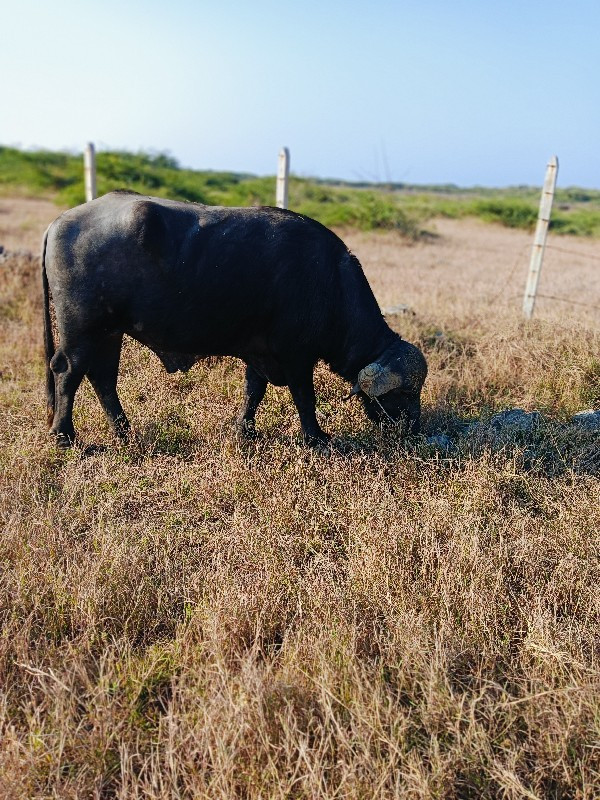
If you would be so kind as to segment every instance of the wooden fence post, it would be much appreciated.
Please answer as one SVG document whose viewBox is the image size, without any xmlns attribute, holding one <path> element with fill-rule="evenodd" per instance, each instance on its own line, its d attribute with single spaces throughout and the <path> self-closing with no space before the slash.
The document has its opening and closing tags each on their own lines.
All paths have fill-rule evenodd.
<svg viewBox="0 0 600 800">
<path fill-rule="evenodd" d="M 95 149 L 93 143 L 88 143 L 84 150 L 84 173 L 85 193 L 86 203 L 96 198 L 96 176 Z"/>
<path fill-rule="evenodd" d="M 278 166 L 278 171 L 276 185 L 276 203 L 277 207 L 286 209 L 288 206 L 288 189 L 289 173 L 290 155 L 288 147 L 283 147 L 279 153 Z"/>
<path fill-rule="evenodd" d="M 558 158 L 554 155 L 548 163 L 541 197 L 538 217 L 534 239 L 527 282 L 523 302 L 523 313 L 526 319 L 530 319 L 533 314 L 538 283 L 541 270 L 555 188 L 558 169 Z"/>
</svg>

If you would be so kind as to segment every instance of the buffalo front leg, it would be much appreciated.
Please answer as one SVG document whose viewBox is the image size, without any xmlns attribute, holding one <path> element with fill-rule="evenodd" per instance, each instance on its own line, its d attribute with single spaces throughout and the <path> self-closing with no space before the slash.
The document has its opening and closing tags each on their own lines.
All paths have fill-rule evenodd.
<svg viewBox="0 0 600 800">
<path fill-rule="evenodd" d="M 122 334 L 103 339 L 94 349 L 93 358 L 87 372 L 87 376 L 97 395 L 111 427 L 118 437 L 123 438 L 127 436 L 130 426 L 122 407 L 116 389 L 122 341 Z"/>
<path fill-rule="evenodd" d="M 316 418 L 316 400 L 313 381 L 313 367 L 291 374 L 288 378 L 288 384 L 295 405 L 298 411 L 302 428 L 305 443 L 313 447 L 317 447 L 327 444 L 331 437 L 321 429 Z"/>
<path fill-rule="evenodd" d="M 247 365 L 244 385 L 245 393 L 244 403 L 238 419 L 238 430 L 240 434 L 245 437 L 252 438 L 256 435 L 255 426 L 255 416 L 258 407 L 264 397 L 268 383 L 266 379 L 251 366 Z"/>
</svg>

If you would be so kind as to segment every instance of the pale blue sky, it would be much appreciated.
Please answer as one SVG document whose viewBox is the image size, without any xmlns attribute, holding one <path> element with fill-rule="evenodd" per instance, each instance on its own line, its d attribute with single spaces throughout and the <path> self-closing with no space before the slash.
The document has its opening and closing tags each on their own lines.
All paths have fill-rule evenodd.
<svg viewBox="0 0 600 800">
<path fill-rule="evenodd" d="M 596 0 L 407 0 L 403 1 L 307 0 L 296 2 L 210 0 L 124 0 L 35 2 L 31 0 L 0 0 L 0 144 L 81 150 L 88 139 L 101 147 L 168 151 L 186 166 L 274 174 L 280 145 L 290 147 L 293 173 L 310 176 L 497 186 L 542 183 L 546 160 L 555 153 L 560 157 L 559 184 L 600 188 L 600 2 Z"/>
</svg>

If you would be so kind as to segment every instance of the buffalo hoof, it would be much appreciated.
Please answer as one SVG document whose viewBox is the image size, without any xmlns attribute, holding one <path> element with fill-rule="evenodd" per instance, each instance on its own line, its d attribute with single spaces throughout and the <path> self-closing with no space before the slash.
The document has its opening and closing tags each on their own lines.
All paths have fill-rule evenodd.
<svg viewBox="0 0 600 800">
<path fill-rule="evenodd" d="M 321 453 L 329 452 L 331 448 L 331 435 L 322 432 L 317 436 L 304 434 L 304 444 L 317 452 L 323 452 Z"/>
<path fill-rule="evenodd" d="M 254 420 L 245 420 L 243 419 L 237 422 L 236 428 L 237 434 L 240 439 L 248 441 L 253 441 L 258 439 L 260 435 L 256 429 Z"/>
<path fill-rule="evenodd" d="M 121 440 L 127 441 L 131 434 L 131 430 L 129 422 L 125 416 L 121 415 L 114 421 L 112 426 L 115 436 Z"/>
<path fill-rule="evenodd" d="M 66 450 L 72 447 L 74 443 L 74 438 L 64 433 L 51 434 L 54 436 L 56 447 L 61 450 Z"/>
<path fill-rule="evenodd" d="M 107 452 L 108 448 L 104 445 L 99 445 L 93 444 L 87 446 L 83 449 L 82 454 L 85 457 L 92 457 Z"/>
</svg>

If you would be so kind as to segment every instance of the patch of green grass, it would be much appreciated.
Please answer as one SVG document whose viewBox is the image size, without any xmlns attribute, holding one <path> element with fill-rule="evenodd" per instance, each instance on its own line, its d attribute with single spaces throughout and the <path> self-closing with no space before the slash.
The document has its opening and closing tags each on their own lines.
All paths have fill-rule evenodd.
<svg viewBox="0 0 600 800">
<path fill-rule="evenodd" d="M 572 209 L 564 211 L 560 210 L 553 214 L 550 224 L 550 229 L 556 233 L 573 235 L 578 236 L 600 236 L 600 209 L 582 209 Z"/>
<path fill-rule="evenodd" d="M 499 198 L 474 201 L 471 210 L 473 215 L 479 217 L 485 221 L 498 222 L 507 227 L 532 229 L 536 223 L 538 212 L 534 205 L 524 200 L 518 199 Z"/>
</svg>

